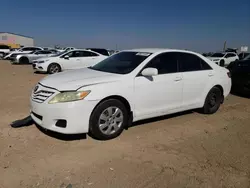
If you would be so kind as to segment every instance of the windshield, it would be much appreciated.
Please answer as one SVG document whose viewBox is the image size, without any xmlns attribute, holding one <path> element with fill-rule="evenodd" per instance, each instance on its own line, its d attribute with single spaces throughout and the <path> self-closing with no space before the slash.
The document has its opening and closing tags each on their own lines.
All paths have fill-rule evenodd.
<svg viewBox="0 0 250 188">
<path fill-rule="evenodd" d="M 225 54 L 223 53 L 214 53 L 214 55 L 213 53 L 211 57 L 224 57 Z"/>
<path fill-rule="evenodd" d="M 51 57 L 56 57 L 60 56 L 66 52 L 67 51 L 64 51 L 50 56 Z"/>
<path fill-rule="evenodd" d="M 28 54 L 36 54 L 37 51 L 31 51 L 33 52 L 29 52 Z"/>
<path fill-rule="evenodd" d="M 250 54 L 243 59 L 244 60 L 250 60 Z"/>
<path fill-rule="evenodd" d="M 100 71 L 105 72 L 120 74 L 127 74 L 134 70 L 134 69 L 148 57 L 152 54 L 151 53 L 131 52 L 122 52 L 117 54 L 116 54 L 104 60 L 90 68 L 96 70 Z"/>
</svg>

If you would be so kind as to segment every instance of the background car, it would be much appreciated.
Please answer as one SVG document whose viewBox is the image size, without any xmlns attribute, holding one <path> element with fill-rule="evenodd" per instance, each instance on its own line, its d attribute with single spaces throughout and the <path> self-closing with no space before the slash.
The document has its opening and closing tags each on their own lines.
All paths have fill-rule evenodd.
<svg viewBox="0 0 250 188">
<path fill-rule="evenodd" d="M 250 95 L 250 55 L 249 55 L 242 60 L 241 60 L 230 63 L 230 64 L 227 68 L 230 70 L 232 79 L 232 91 L 243 94 L 248 95 Z"/>
<path fill-rule="evenodd" d="M 11 48 L 7 45 L 4 44 L 0 44 L 0 58 L 2 58 L 8 53 L 9 53 Z"/>
<path fill-rule="evenodd" d="M 158 49 L 135 49 L 120 52 L 109 57 L 93 66 L 86 68 L 53 75 L 45 78 L 36 85 L 31 96 L 31 117 L 36 123 L 46 129 L 65 134 L 90 133 L 94 138 L 105 140 L 114 138 L 121 134 L 123 130 L 133 122 L 158 116 L 194 109 L 201 108 L 204 113 L 209 114 L 215 113 L 219 108 L 225 97 L 227 97 L 231 88 L 231 78 L 228 70 L 213 63 L 205 57 L 197 53 L 184 50 Z"/>
<path fill-rule="evenodd" d="M 37 59 L 44 57 L 50 57 L 52 55 L 56 54 L 57 51 L 51 50 L 42 50 L 38 51 L 32 52 L 28 54 L 14 54 L 13 57 L 12 63 L 17 64 L 28 64 Z"/>
<path fill-rule="evenodd" d="M 242 60 L 249 55 L 250 55 L 250 53 L 248 52 L 243 52 L 238 55 L 239 56 L 239 60 Z"/>
<path fill-rule="evenodd" d="M 220 66 L 225 67 L 223 66 L 227 66 L 232 62 L 238 60 L 239 60 L 239 58 L 237 54 L 233 52 L 218 52 L 211 55 L 212 56 L 206 57 L 209 59 Z"/>
<path fill-rule="evenodd" d="M 43 48 L 39 47 L 24 47 L 22 48 L 21 48 L 15 51 L 11 52 L 10 52 L 7 54 L 6 55 L 4 58 L 6 60 L 13 60 L 13 58 L 17 55 L 21 54 L 25 54 L 25 53 L 27 54 L 32 52 L 37 51 L 43 50 Z"/>
<path fill-rule="evenodd" d="M 33 69 L 38 72 L 46 72 L 50 74 L 52 74 L 66 70 L 83 68 L 86 67 L 91 66 L 107 58 L 107 56 L 88 50 L 72 50 L 70 51 L 61 53 L 56 55 L 52 55 L 51 57 L 45 58 L 41 58 L 34 61 L 33 62 Z"/>
</svg>

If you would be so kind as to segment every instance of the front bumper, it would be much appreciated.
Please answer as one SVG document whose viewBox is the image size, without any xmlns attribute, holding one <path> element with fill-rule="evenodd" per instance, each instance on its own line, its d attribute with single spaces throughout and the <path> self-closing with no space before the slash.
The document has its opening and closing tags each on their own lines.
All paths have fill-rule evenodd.
<svg viewBox="0 0 250 188">
<path fill-rule="evenodd" d="M 35 71 L 42 72 L 47 72 L 47 68 L 42 65 L 43 64 L 36 63 L 32 63 L 32 66 Z"/>
<path fill-rule="evenodd" d="M 83 100 L 71 102 L 52 104 L 48 104 L 49 100 L 60 92 L 53 90 L 54 94 L 48 98 L 43 102 L 38 103 L 34 97 L 34 93 L 30 99 L 31 103 L 31 116 L 34 121 L 40 126 L 46 129 L 56 132 L 66 134 L 72 134 L 87 133 L 89 129 L 89 120 L 92 112 L 95 107 L 99 101 L 91 101 Z M 66 127 L 61 127 L 56 124 L 60 121 L 66 122 Z M 48 89 L 40 86 L 42 90 Z"/>
</svg>

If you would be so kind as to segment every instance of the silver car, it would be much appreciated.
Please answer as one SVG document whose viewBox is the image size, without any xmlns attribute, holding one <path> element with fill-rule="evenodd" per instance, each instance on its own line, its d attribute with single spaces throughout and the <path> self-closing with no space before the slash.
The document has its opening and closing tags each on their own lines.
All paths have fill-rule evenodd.
<svg viewBox="0 0 250 188">
<path fill-rule="evenodd" d="M 20 54 L 15 57 L 13 57 L 12 63 L 15 64 L 31 64 L 33 60 L 34 60 L 45 57 L 50 57 L 50 56 L 55 54 L 59 52 L 56 50 L 41 50 L 39 51 L 32 52 L 28 54 Z"/>
</svg>

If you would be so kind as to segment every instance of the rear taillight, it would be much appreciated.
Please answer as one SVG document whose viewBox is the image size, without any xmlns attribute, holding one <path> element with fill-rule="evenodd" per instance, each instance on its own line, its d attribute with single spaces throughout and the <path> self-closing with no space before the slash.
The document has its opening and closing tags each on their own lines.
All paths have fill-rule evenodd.
<svg viewBox="0 0 250 188">
<path fill-rule="evenodd" d="M 228 77 L 231 78 L 231 73 L 229 72 L 227 72 Z"/>
</svg>

